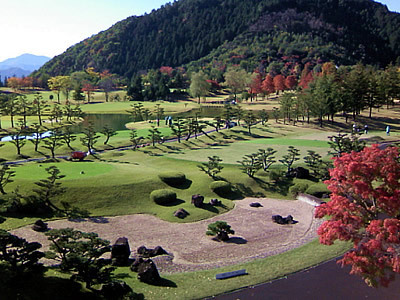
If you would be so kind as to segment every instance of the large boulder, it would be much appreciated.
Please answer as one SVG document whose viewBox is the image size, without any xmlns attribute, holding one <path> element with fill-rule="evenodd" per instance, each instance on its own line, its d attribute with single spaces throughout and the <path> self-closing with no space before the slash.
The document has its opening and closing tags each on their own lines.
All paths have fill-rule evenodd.
<svg viewBox="0 0 400 300">
<path fill-rule="evenodd" d="M 299 221 L 295 221 L 291 215 L 286 216 L 288 217 L 283 217 L 280 215 L 274 215 L 273 214 L 272 219 L 275 223 L 283 225 L 290 224 L 295 224 Z"/>
<path fill-rule="evenodd" d="M 37 220 L 32 227 L 32 228 L 34 231 L 43 232 L 48 230 L 48 224 L 44 222 L 41 220 Z"/>
<path fill-rule="evenodd" d="M 137 250 L 137 254 L 141 257 L 147 258 L 162 255 L 169 254 L 160 246 L 158 246 L 153 249 L 147 248 L 144 246 L 140 246 Z"/>
<path fill-rule="evenodd" d="M 152 260 L 151 259 L 147 259 L 145 260 L 141 258 L 139 258 L 131 265 L 131 270 L 138 273 L 138 279 L 143 282 L 151 284 L 155 284 L 161 279 L 156 266 Z"/>
<path fill-rule="evenodd" d="M 221 201 L 215 198 L 212 198 L 209 202 L 210 205 L 215 206 L 219 206 L 223 203 Z"/>
<path fill-rule="evenodd" d="M 127 265 L 129 262 L 129 257 L 131 252 L 130 249 L 128 241 L 129 240 L 125 237 L 121 237 L 116 240 L 116 241 L 112 247 L 111 256 L 112 261 L 114 265 L 123 266 L 123 265 Z"/>
<path fill-rule="evenodd" d="M 151 257 L 162 255 L 164 255 L 169 254 L 160 246 L 155 247 L 154 249 L 152 249 L 151 253 Z"/>
<path fill-rule="evenodd" d="M 203 196 L 199 194 L 195 194 L 197 195 L 192 195 L 192 198 L 191 203 L 196 207 L 202 207 L 203 205 L 204 200 L 204 196 Z"/>
<path fill-rule="evenodd" d="M 185 210 L 186 209 L 180 208 L 174 212 L 174 216 L 182 219 L 184 218 L 188 215 L 190 214 Z"/>
<path fill-rule="evenodd" d="M 101 292 L 105 299 L 123 299 L 123 297 L 133 292 L 132 290 L 126 282 L 122 281 L 113 281 L 111 282 L 103 285 L 101 291 Z"/>
</svg>

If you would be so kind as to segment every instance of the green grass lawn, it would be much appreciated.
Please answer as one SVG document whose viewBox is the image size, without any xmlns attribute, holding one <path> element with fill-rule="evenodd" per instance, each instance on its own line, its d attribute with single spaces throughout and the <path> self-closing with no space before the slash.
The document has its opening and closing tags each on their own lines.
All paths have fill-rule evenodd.
<svg viewBox="0 0 400 300">
<path fill-rule="evenodd" d="M 49 163 L 43 163 L 28 164 L 20 166 L 15 169 L 16 173 L 15 180 L 23 179 L 36 180 L 39 178 L 43 178 L 49 176 L 45 169 L 51 166 L 56 166 L 65 177 L 62 181 L 69 180 L 80 180 L 88 178 L 94 176 L 103 175 L 113 170 L 114 166 L 110 164 L 95 162 L 71 162 Z"/>
<path fill-rule="evenodd" d="M 349 249 L 350 245 L 348 243 L 338 242 L 331 246 L 323 246 L 316 240 L 299 248 L 278 255 L 269 257 L 264 259 L 260 259 L 247 263 L 216 269 L 187 273 L 165 274 L 161 274 L 164 284 L 157 286 L 145 284 L 139 281 L 136 274 L 132 272 L 126 267 L 117 269 L 116 275 L 121 277 L 131 286 L 135 293 L 145 295 L 146 299 L 201 299 L 236 290 L 240 288 L 254 285 L 270 281 L 318 264 L 323 261 L 339 256 Z M 224 280 L 216 280 L 215 275 L 219 273 L 237 270 L 246 269 L 247 275 L 232 278 Z"/>
<path fill-rule="evenodd" d="M 260 149 L 272 148 L 277 151 L 275 157 L 277 161 L 287 154 L 287 148 L 291 145 L 300 150 L 300 161 L 303 161 L 303 157 L 307 155 L 307 150 L 312 150 L 326 158 L 330 149 L 327 141 L 274 137 L 278 134 L 274 131 L 270 131 L 258 124 L 253 130 L 254 134 L 259 138 L 253 138 L 245 134 L 245 130 L 239 127 L 232 129 L 228 132 L 226 130 L 220 134 L 215 134 L 215 140 L 203 136 L 200 140 L 203 141 L 203 145 L 197 141 L 191 140 L 187 148 L 170 152 L 166 155 L 172 158 L 193 161 L 204 162 L 208 161 L 208 156 L 218 156 L 227 164 L 239 164 L 238 161 L 242 160 L 244 155 L 255 153 Z M 228 133 L 232 135 L 227 137 Z"/>
</svg>

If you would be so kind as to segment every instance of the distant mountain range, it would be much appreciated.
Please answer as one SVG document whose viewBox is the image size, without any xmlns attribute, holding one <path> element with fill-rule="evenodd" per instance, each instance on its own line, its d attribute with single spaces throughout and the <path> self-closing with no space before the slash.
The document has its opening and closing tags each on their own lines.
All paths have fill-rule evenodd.
<svg viewBox="0 0 400 300">
<path fill-rule="evenodd" d="M 350 65 L 359 62 L 383 67 L 390 63 L 400 63 L 400 14 L 391 12 L 383 5 L 372 0 L 186 0 L 179 0 L 167 4 L 149 14 L 142 16 L 132 16 L 116 24 L 109 29 L 91 37 L 69 48 L 62 54 L 55 57 L 32 75 L 36 77 L 66 75 L 92 67 L 99 72 L 106 70 L 129 79 L 136 73 L 165 66 L 186 66 L 193 70 L 200 69 L 207 70 L 210 74 L 224 71 L 229 65 L 238 65 L 249 72 L 255 71 L 290 74 L 302 69 L 307 63 L 316 66 L 327 61 L 331 61 L 338 65 Z"/>
<path fill-rule="evenodd" d="M 2 78 L 7 77 L 14 77 L 12 76 L 20 77 L 27 76 L 34 71 L 38 69 L 51 59 L 51 58 L 44 56 L 40 56 L 29 54 L 23 54 L 14 58 L 10 58 L 0 62 L 0 74 Z"/>
</svg>

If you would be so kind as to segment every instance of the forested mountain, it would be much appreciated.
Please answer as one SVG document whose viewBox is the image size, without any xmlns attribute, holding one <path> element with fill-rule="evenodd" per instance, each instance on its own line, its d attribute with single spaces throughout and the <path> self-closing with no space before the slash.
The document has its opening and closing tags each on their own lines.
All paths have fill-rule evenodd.
<svg viewBox="0 0 400 300">
<path fill-rule="evenodd" d="M 179 0 L 164 6 L 157 10 L 143 16 L 133 16 L 116 24 L 109 29 L 83 41 L 45 64 L 34 76 L 39 77 L 46 74 L 51 76 L 62 75 L 92 67 L 97 71 L 108 70 L 113 73 L 129 78 L 138 71 L 167 66 L 175 67 L 189 64 L 192 68 L 206 67 L 220 69 L 230 64 L 240 65 L 248 71 L 256 69 L 270 70 L 276 68 L 278 73 L 286 67 L 291 69 L 296 65 L 311 62 L 333 61 L 338 64 L 352 64 L 360 62 L 383 66 L 400 59 L 400 14 L 389 12 L 387 7 L 370 0 L 183 0 Z"/>
</svg>

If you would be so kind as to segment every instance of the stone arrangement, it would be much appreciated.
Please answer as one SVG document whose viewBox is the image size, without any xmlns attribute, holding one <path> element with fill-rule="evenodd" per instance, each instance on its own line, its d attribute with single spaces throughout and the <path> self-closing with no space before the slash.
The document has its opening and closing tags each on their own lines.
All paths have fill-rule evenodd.
<svg viewBox="0 0 400 300">
<path fill-rule="evenodd" d="M 190 214 L 185 210 L 186 209 L 180 208 L 174 212 L 174 216 L 182 219 L 184 218 L 188 215 Z"/>
<path fill-rule="evenodd" d="M 161 255 L 168 254 L 161 246 L 158 246 L 153 249 L 147 248 L 144 246 L 140 246 L 137 250 L 137 254 L 141 257 L 146 258 L 153 257 Z"/>
<path fill-rule="evenodd" d="M 43 232 L 49 230 L 48 226 L 49 225 L 41 220 L 37 220 L 32 227 L 32 228 L 34 231 Z"/>
<path fill-rule="evenodd" d="M 295 224 L 299 221 L 295 221 L 291 215 L 286 216 L 288 217 L 283 217 L 280 215 L 274 215 L 273 214 L 272 219 L 275 223 L 283 225 L 290 224 Z"/>
<path fill-rule="evenodd" d="M 131 271 L 138 273 L 138 279 L 143 282 L 150 284 L 156 284 L 161 278 L 160 276 L 157 268 L 153 261 L 150 259 L 137 258 L 130 267 Z"/>
<path fill-rule="evenodd" d="M 197 195 L 192 195 L 192 198 L 191 203 L 196 207 L 202 207 L 203 205 L 204 200 L 204 196 L 203 196 L 199 194 L 195 194 Z"/>
<path fill-rule="evenodd" d="M 123 296 L 133 292 L 132 290 L 126 282 L 122 281 L 113 281 L 111 282 L 103 285 L 101 291 L 102 295 L 107 299 L 123 299 Z"/>
<path fill-rule="evenodd" d="M 125 237 L 121 237 L 116 240 L 116 241 L 114 245 L 112 246 L 111 257 L 113 264 L 119 266 L 124 266 L 129 264 L 129 257 L 131 252 L 130 249 L 128 241 L 129 240 Z"/>
<path fill-rule="evenodd" d="M 215 198 L 214 198 L 210 200 L 209 204 L 213 206 L 218 206 L 222 204 L 223 203 L 219 200 Z"/>
</svg>

